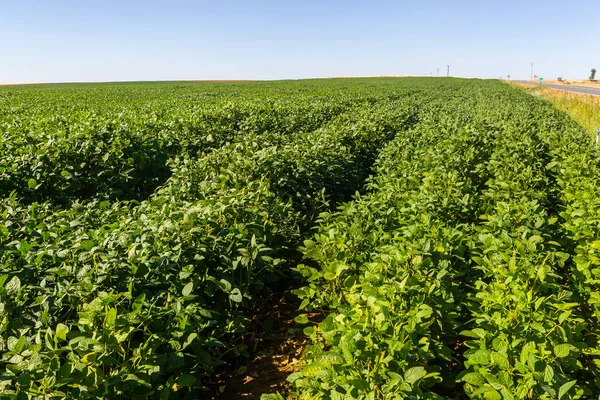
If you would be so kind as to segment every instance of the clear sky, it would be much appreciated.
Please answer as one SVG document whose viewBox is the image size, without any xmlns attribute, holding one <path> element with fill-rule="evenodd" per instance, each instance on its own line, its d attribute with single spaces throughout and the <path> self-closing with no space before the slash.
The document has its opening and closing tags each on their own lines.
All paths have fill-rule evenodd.
<svg viewBox="0 0 600 400">
<path fill-rule="evenodd" d="M 417 75 L 429 73 L 445 75 L 447 63 L 453 76 L 498 78 L 510 74 L 513 79 L 530 78 L 530 62 L 535 62 L 534 73 L 551 80 L 561 75 L 567 79 L 586 79 L 592 66 L 600 70 L 599 3 L 585 0 L 571 2 L 515 0 L 442 1 L 264 0 L 167 1 L 109 0 L 66 0 L 62 1 L 0 0 L 0 83 L 87 81 L 210 79 L 275 79 L 340 76 Z"/>
</svg>

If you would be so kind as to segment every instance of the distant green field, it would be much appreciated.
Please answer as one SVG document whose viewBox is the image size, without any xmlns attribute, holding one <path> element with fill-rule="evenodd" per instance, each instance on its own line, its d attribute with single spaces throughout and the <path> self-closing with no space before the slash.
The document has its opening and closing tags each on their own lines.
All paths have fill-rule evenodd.
<svg viewBox="0 0 600 400">
<path fill-rule="evenodd" d="M 305 399 L 588 399 L 600 392 L 600 156 L 589 135 L 565 113 L 499 81 L 440 78 L 364 78 L 260 82 L 158 82 L 9 86 L 0 88 L 0 397 L 17 399 L 198 398 L 210 396 L 215 373 L 232 373 L 253 354 L 247 334 L 261 335 L 256 313 L 274 291 L 291 290 L 302 301 L 296 318 L 310 339 L 300 369 L 289 376 L 294 397 Z"/>
</svg>

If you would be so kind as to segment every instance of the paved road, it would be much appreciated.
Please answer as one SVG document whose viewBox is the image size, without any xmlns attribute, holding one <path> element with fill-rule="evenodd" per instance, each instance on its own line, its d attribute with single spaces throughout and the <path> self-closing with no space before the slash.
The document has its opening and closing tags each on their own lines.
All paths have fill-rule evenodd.
<svg viewBox="0 0 600 400">
<path fill-rule="evenodd" d="M 592 95 L 596 96 L 600 96 L 600 88 L 596 88 L 590 87 L 569 85 L 553 84 L 548 84 L 544 83 L 543 86 L 555 89 L 567 91 L 576 93 Z M 523 80 L 519 80 L 515 82 L 526 84 L 534 85 L 538 85 L 540 83 Z"/>
</svg>

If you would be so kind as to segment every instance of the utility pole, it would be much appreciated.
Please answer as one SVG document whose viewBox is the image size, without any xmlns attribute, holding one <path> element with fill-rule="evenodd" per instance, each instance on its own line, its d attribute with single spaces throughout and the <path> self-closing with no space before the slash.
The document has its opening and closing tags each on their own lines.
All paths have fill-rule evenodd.
<svg viewBox="0 0 600 400">
<path fill-rule="evenodd" d="M 449 78 L 449 73 L 450 65 L 446 65 L 447 67 L 447 75 Z"/>
<path fill-rule="evenodd" d="M 440 68 L 437 68 L 437 76 L 439 76 L 439 74 Z"/>
<path fill-rule="evenodd" d="M 530 80 L 533 80 L 533 68 L 534 64 L 535 63 L 531 62 L 531 73 Z"/>
</svg>

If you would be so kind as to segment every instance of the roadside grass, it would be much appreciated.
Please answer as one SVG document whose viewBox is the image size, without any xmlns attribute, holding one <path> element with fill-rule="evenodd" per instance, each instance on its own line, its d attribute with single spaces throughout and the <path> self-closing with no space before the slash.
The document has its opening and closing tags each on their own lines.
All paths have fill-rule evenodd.
<svg viewBox="0 0 600 400">
<path fill-rule="evenodd" d="M 526 92 L 550 101 L 558 110 L 564 111 L 587 131 L 595 137 L 597 131 L 600 127 L 600 96 L 594 96 L 590 95 L 573 93 L 561 90 L 552 89 L 547 87 L 527 85 L 515 82 L 510 82 L 511 85 L 522 88 Z"/>
</svg>

